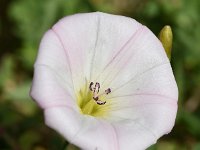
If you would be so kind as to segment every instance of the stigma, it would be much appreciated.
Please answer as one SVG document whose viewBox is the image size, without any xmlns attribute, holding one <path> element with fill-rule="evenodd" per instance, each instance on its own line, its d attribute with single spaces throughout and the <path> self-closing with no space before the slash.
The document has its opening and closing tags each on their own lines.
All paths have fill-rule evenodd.
<svg viewBox="0 0 200 150">
<path fill-rule="evenodd" d="M 96 82 L 95 85 L 92 81 L 89 86 L 89 90 L 92 91 L 93 95 L 93 99 L 98 105 L 102 105 L 106 104 L 106 101 L 104 101 L 100 100 L 100 96 L 105 95 L 109 95 L 107 94 L 111 93 L 111 89 L 110 88 L 106 89 L 103 93 L 99 93 L 100 91 L 100 83 Z"/>
</svg>

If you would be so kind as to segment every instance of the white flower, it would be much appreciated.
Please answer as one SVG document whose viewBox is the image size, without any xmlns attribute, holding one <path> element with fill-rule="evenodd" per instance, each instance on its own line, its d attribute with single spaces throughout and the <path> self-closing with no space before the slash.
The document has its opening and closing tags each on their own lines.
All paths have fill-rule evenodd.
<svg viewBox="0 0 200 150">
<path fill-rule="evenodd" d="M 177 109 L 178 89 L 171 68 L 170 63 L 160 42 L 150 30 L 136 21 L 130 18 L 102 13 L 93 13 L 79 14 L 66 17 L 62 19 L 49 30 L 44 36 L 41 43 L 37 59 L 35 63 L 34 78 L 31 91 L 31 95 L 44 110 L 45 120 L 46 124 L 60 133 L 70 142 L 86 150 L 141 150 L 145 149 L 157 141 L 158 138 L 165 134 L 169 133 L 174 125 Z"/>
</svg>

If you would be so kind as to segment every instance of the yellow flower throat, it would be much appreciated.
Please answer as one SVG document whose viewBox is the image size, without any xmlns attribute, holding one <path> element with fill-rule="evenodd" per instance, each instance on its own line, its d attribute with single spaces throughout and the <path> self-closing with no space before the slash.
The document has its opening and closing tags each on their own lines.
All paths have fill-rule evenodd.
<svg viewBox="0 0 200 150">
<path fill-rule="evenodd" d="M 95 84 L 92 82 L 88 85 L 88 84 L 83 88 L 79 91 L 77 98 L 78 102 L 78 105 L 82 114 L 89 115 L 96 117 L 105 117 L 108 113 L 109 107 L 110 109 L 110 105 L 109 101 L 106 100 L 106 96 L 110 93 L 111 93 L 111 89 L 109 88 L 104 91 L 101 93 L 100 89 L 100 85 L 97 81 Z"/>
</svg>

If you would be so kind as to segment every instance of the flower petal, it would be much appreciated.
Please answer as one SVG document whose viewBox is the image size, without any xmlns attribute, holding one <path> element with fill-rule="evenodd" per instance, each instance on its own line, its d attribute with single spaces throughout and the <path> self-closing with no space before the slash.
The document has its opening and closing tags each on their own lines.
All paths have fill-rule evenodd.
<svg viewBox="0 0 200 150">
<path fill-rule="evenodd" d="M 34 73 L 34 77 L 32 86 L 30 94 L 39 104 L 42 108 L 45 108 L 50 107 L 54 105 L 56 106 L 65 105 L 70 105 L 74 104 L 75 107 L 75 96 L 72 81 L 70 77 L 70 71 L 67 59 L 62 46 L 57 38 L 54 33 L 50 30 L 44 35 L 39 50 L 37 59 L 34 66 L 35 68 Z"/>
<path fill-rule="evenodd" d="M 129 107 L 117 110 L 113 110 L 112 113 L 113 122 L 112 123 L 115 127 L 116 128 L 119 139 L 118 138 L 119 141 L 120 149 L 125 149 L 130 150 L 134 149 L 141 150 L 145 149 L 156 142 L 162 135 L 169 133 L 174 125 L 177 109 L 177 105 L 173 103 L 172 104 L 168 103 L 167 104 L 161 103 L 158 102 L 161 101 L 167 100 L 166 98 L 162 98 L 153 96 L 140 96 L 134 98 L 138 101 L 142 101 L 142 102 L 135 104 L 131 103 Z M 147 103 L 149 102 L 147 101 L 151 99 L 155 100 L 151 103 Z"/>
<path fill-rule="evenodd" d="M 109 100 L 113 103 L 113 107 L 110 115 L 113 121 L 121 122 L 126 121 L 131 124 L 132 121 L 134 124 L 129 130 L 129 138 L 120 134 L 125 134 L 125 127 L 122 128 L 122 125 L 117 125 L 119 137 L 125 138 L 118 141 L 126 141 L 132 139 L 138 138 L 132 142 L 132 148 L 137 147 L 139 149 L 146 149 L 149 145 L 148 146 L 150 140 L 144 140 L 144 136 L 145 137 L 151 138 L 153 145 L 153 141 L 156 142 L 158 138 L 165 134 L 169 133 L 174 125 L 175 119 L 176 118 L 178 93 L 177 88 L 172 72 L 169 62 L 164 64 L 156 66 L 145 71 L 139 74 L 133 78 L 134 80 L 130 81 L 126 84 L 115 90 L 113 92 Z M 134 129 L 131 133 L 133 126 L 140 126 L 141 130 L 137 132 Z M 126 149 L 126 143 L 122 142 L 120 145 L 122 149 Z"/>
<path fill-rule="evenodd" d="M 140 26 L 140 28 L 133 35 L 128 42 L 123 48 L 123 53 L 119 53 L 115 58 L 111 59 L 112 60 L 108 65 L 103 74 L 102 77 L 101 77 L 106 87 L 110 87 L 113 89 L 120 87 L 125 83 L 129 83 L 131 79 L 135 77 L 137 75 L 147 71 L 147 70 L 165 63 L 169 63 L 169 61 L 166 55 L 161 43 L 160 42 L 155 36 L 148 28 L 144 26 Z"/>
<path fill-rule="evenodd" d="M 159 65 L 150 68 L 142 72 L 137 74 L 131 78 L 128 82 L 126 82 L 119 87 L 115 89 L 112 90 L 112 94 L 108 95 L 108 99 L 113 98 L 120 100 L 122 96 L 132 96 L 140 94 L 141 95 L 147 95 L 145 94 L 154 95 L 160 95 L 164 97 L 168 97 L 175 100 L 173 101 L 177 103 L 178 95 L 178 90 L 172 71 L 172 70 L 170 65 L 168 61 L 167 63 L 162 63 Z"/>
<path fill-rule="evenodd" d="M 73 15 L 74 16 L 67 17 L 59 21 L 53 28 L 53 30 L 56 34 L 65 48 L 65 50 L 68 54 L 75 86 L 77 89 L 80 88 L 80 84 L 84 84 L 86 79 L 87 80 L 95 82 L 96 78 L 101 74 L 104 68 L 115 55 L 117 54 L 121 47 L 126 44 L 128 40 L 137 30 L 141 25 L 134 20 L 126 17 L 120 16 L 111 15 L 103 13 L 93 13 Z"/>
<path fill-rule="evenodd" d="M 87 15 L 80 14 L 69 16 L 62 19 L 56 24 L 53 26 L 52 30 L 55 34 L 59 40 L 63 47 L 68 59 L 72 76 L 73 83 L 76 90 L 77 91 L 85 84 L 85 80 L 88 80 L 90 73 L 90 65 L 94 47 L 97 27 L 97 15 L 96 15 L 92 13 L 90 14 L 85 14 Z"/>
<path fill-rule="evenodd" d="M 93 117 L 85 115 L 84 116 L 78 113 L 72 109 L 67 107 L 54 107 L 45 110 L 45 121 L 48 126 L 56 130 L 57 131 L 66 138 L 69 142 L 74 144 L 85 150 L 96 150 L 94 149 L 103 150 L 119 150 L 118 144 L 118 140 L 116 136 L 116 134 L 111 125 L 107 122 L 105 120 L 97 119 Z"/>
<path fill-rule="evenodd" d="M 155 67 L 137 75 L 133 80 L 117 89 L 112 93 L 113 97 L 111 95 L 109 100 L 113 103 L 113 107 L 110 113 L 110 117 L 112 121 L 116 122 L 116 127 L 120 138 L 122 138 L 120 142 L 121 149 L 127 149 L 125 140 L 130 142 L 130 148 L 141 149 L 146 149 L 150 145 L 156 142 L 159 137 L 170 132 L 174 125 L 175 120 L 177 111 L 177 106 L 178 92 L 177 88 L 172 72 L 169 62 L 161 65 Z M 128 128 L 123 122 L 134 124 Z M 135 126 L 136 128 L 140 125 L 141 131 L 134 130 Z M 144 140 L 144 138 L 150 138 L 151 140 Z M 128 141 L 131 139 L 136 139 L 132 142 Z M 126 132 L 129 132 L 128 136 L 127 137 Z M 124 125 L 119 124 L 120 121 Z M 151 144 L 147 142 L 151 141 Z"/>
</svg>

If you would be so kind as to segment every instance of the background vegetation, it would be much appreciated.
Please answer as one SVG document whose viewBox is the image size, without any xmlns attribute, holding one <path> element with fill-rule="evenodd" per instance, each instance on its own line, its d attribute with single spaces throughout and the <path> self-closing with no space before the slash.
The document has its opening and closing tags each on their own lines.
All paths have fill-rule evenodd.
<svg viewBox="0 0 200 150">
<path fill-rule="evenodd" d="M 55 132 L 44 125 L 43 116 L 42 112 L 30 98 L 28 93 L 30 88 L 33 71 L 33 65 L 40 40 L 45 31 L 61 18 L 67 15 L 83 12 L 100 11 L 129 16 L 148 26 L 157 35 L 162 27 L 167 24 L 171 25 L 174 33 L 174 39 L 172 57 L 172 65 L 179 89 L 179 109 L 175 127 L 171 134 L 165 136 L 159 140 L 157 144 L 153 145 L 149 150 L 200 150 L 200 0 L 106 0 L 0 0 L 0 150 L 57 150 L 62 149 L 65 140 Z"/>
</svg>

